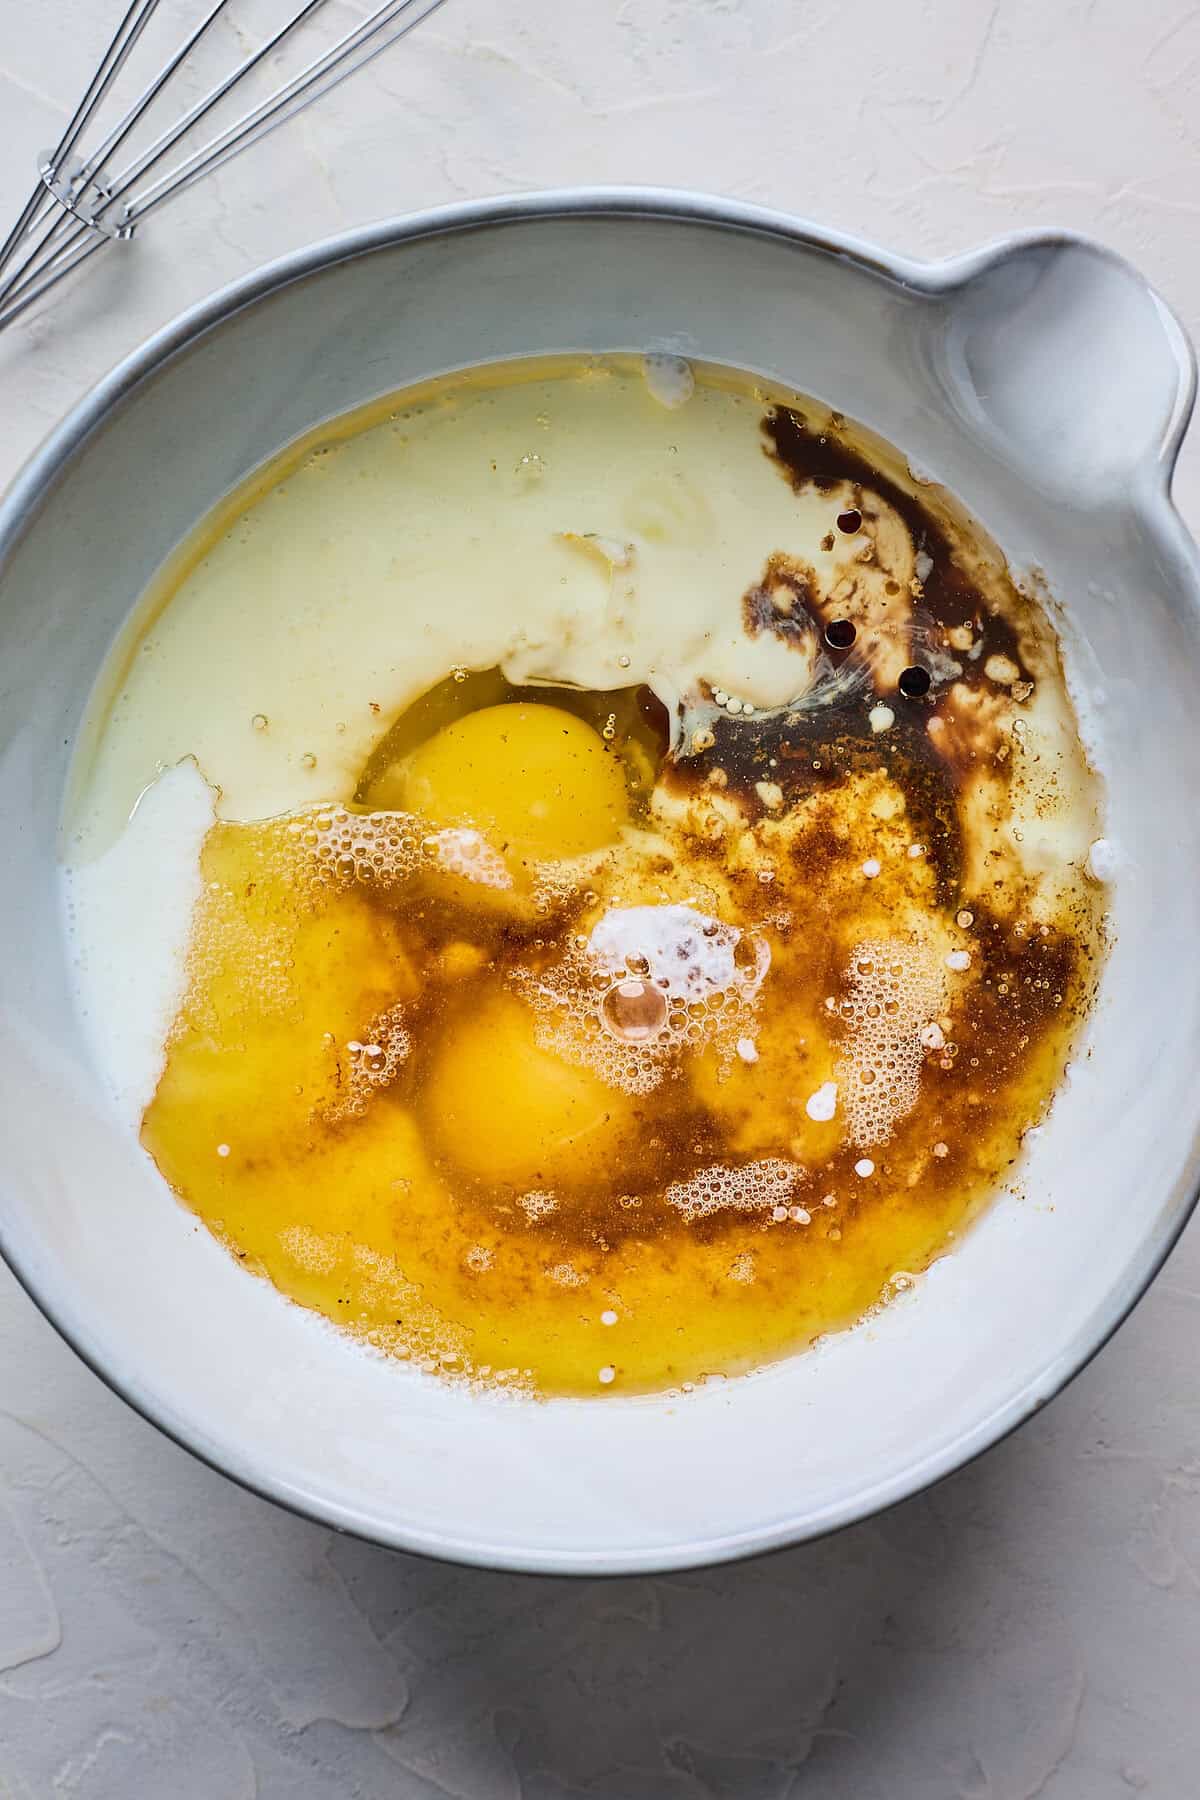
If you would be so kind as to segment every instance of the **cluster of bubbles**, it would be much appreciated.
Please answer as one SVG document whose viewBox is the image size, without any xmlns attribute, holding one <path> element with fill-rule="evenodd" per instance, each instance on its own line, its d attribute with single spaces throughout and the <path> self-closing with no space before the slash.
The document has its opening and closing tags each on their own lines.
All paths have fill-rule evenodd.
<svg viewBox="0 0 1200 1800">
<path fill-rule="evenodd" d="M 858 1147 L 886 1142 L 897 1122 L 917 1104 L 924 1053 L 922 1032 L 944 1007 L 946 974 L 932 947 L 899 940 L 868 940 L 857 945 L 847 970 L 848 991 L 837 1009 L 844 1033 L 838 1080 L 840 1103 L 850 1141 Z"/>
<path fill-rule="evenodd" d="M 579 1270 L 568 1260 L 547 1268 L 546 1273 L 549 1280 L 560 1287 L 575 1288 L 586 1286 L 589 1278 L 586 1274 Z"/>
<path fill-rule="evenodd" d="M 319 881 L 344 885 L 356 882 L 392 888 L 424 871 L 436 871 L 458 877 L 490 890 L 512 890 L 517 883 L 503 858 L 482 833 L 471 827 L 433 827 L 418 814 L 399 811 L 355 812 L 341 806 L 311 810 L 291 820 L 287 829 L 298 841 Z M 571 898 L 572 880 L 550 861 L 531 868 L 530 899 L 537 914 L 552 914 Z"/>
<path fill-rule="evenodd" d="M 344 881 L 392 884 L 408 879 L 422 868 L 436 869 L 494 889 L 512 888 L 514 880 L 502 857 L 479 831 L 465 826 L 430 829 L 418 815 L 396 811 L 357 813 L 338 806 L 304 814 L 290 822 L 288 829 L 312 855 L 320 874 Z"/>
<path fill-rule="evenodd" d="M 588 936 L 576 936 L 558 962 L 539 972 L 518 970 L 513 982 L 536 1013 L 536 1038 L 541 1047 L 594 1073 L 611 1086 L 632 1095 L 644 1095 L 660 1085 L 675 1052 L 713 1047 L 722 1059 L 733 1060 L 739 1041 L 752 1037 L 758 993 L 771 959 L 767 942 L 680 905 L 609 908 Z"/>
<path fill-rule="evenodd" d="M 290 821 L 288 829 L 311 854 L 320 874 L 343 881 L 396 882 L 409 878 L 428 856 L 422 847 L 426 834 L 417 816 L 399 812 L 356 813 L 338 806 L 304 813 Z"/>
<path fill-rule="evenodd" d="M 406 1279 L 395 1259 L 356 1243 L 350 1256 L 364 1307 L 385 1322 L 358 1329 L 358 1336 L 377 1350 L 458 1386 L 517 1395 L 534 1392 L 533 1371 L 517 1367 L 501 1368 L 475 1363 L 468 1351 L 465 1334 L 442 1317 L 417 1286 Z M 474 1247 L 490 1260 L 490 1254 L 483 1245 Z M 354 1320 L 340 1321 L 354 1330 Z"/>
<path fill-rule="evenodd" d="M 422 848 L 438 868 L 449 874 L 456 875 L 482 886 L 501 890 L 514 887 L 513 877 L 501 856 L 477 829 L 466 827 L 450 827 L 432 833 L 423 841 Z"/>
<path fill-rule="evenodd" d="M 188 956 L 186 1003 L 193 1016 L 213 1030 L 219 1029 L 212 1011 L 212 986 L 223 970 L 237 968 L 247 1007 L 264 1016 L 285 1012 L 295 999 L 292 932 L 287 925 L 267 918 L 249 918 L 240 902 L 239 889 L 214 881 L 203 895 L 195 920 Z"/>
<path fill-rule="evenodd" d="M 551 1192 L 540 1190 L 531 1190 L 520 1197 L 518 1203 L 530 1223 L 550 1215 L 557 1210 L 557 1197 Z"/>
<path fill-rule="evenodd" d="M 280 1244 L 284 1251 L 296 1264 L 311 1274 L 329 1274 L 338 1262 L 339 1247 L 329 1236 L 321 1234 L 306 1225 L 292 1225 L 280 1231 Z"/>
<path fill-rule="evenodd" d="M 405 1009 L 399 1002 L 377 1015 L 365 1040 L 350 1039 L 341 1047 L 338 1060 L 339 1081 L 337 1098 L 326 1111 L 326 1117 L 332 1120 L 359 1116 L 364 1112 L 373 1093 L 391 1083 L 411 1051 L 411 1038 L 405 1024 Z"/>
<path fill-rule="evenodd" d="M 667 1202 L 678 1210 L 688 1223 L 722 1210 L 749 1212 L 774 1209 L 786 1203 L 806 1174 L 802 1166 L 781 1158 L 764 1158 L 741 1165 L 713 1164 L 668 1187 L 665 1196 Z"/>
</svg>

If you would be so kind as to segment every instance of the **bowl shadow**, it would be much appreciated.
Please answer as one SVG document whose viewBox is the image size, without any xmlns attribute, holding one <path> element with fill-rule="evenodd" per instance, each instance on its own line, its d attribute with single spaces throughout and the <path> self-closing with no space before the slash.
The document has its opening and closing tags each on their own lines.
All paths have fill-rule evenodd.
<svg viewBox="0 0 1200 1800">
<path fill-rule="evenodd" d="M 409 1689 L 403 1716 L 375 1735 L 378 1748 L 406 1773 L 413 1793 L 487 1800 L 677 1800 L 781 1800 L 804 1791 L 828 1800 L 886 1800 L 912 1792 L 930 1800 L 963 1800 L 993 1792 L 988 1771 L 1001 1764 L 1012 1792 L 1035 1792 L 1070 1747 L 1083 1689 L 1078 1653 L 1044 1588 L 1012 1569 L 1011 1544 L 1027 1524 L 1020 1498 L 1039 1456 L 1036 1425 L 938 1488 L 834 1537 L 738 1565 L 665 1576 L 596 1581 L 507 1575 L 438 1565 L 339 1539 L 330 1556 L 352 1599 L 396 1660 Z"/>
</svg>

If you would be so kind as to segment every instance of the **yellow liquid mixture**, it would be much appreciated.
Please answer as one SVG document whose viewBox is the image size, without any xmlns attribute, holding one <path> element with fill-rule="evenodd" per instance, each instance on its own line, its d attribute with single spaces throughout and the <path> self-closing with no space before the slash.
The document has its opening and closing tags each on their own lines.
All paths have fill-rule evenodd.
<svg viewBox="0 0 1200 1800">
<path fill-rule="evenodd" d="M 359 696 L 339 685 L 336 709 L 287 720 L 279 766 L 245 775 L 281 736 L 275 706 L 206 724 L 205 744 L 173 744 L 138 654 L 127 659 L 87 803 L 98 820 L 141 753 L 192 750 L 221 793 L 203 848 L 187 966 L 141 1138 L 169 1184 L 248 1268 L 378 1348 L 447 1377 L 549 1394 L 596 1395 L 674 1388 L 761 1365 L 863 1316 L 944 1253 L 998 1186 L 1051 1099 L 1098 974 L 1102 891 L 1085 866 L 1098 825 L 1098 784 L 1081 749 L 1049 622 L 944 497 L 911 481 L 899 459 L 811 404 L 755 393 L 726 371 L 710 371 L 679 411 L 662 408 L 635 369 L 618 363 L 473 378 L 310 447 L 176 570 L 143 643 L 170 647 L 172 609 L 183 605 L 178 668 L 187 651 L 187 606 L 255 604 L 236 579 L 240 549 L 262 557 L 316 499 L 335 544 L 373 445 L 398 428 L 427 453 L 416 487 L 438 470 L 438 437 L 467 428 L 471 451 L 458 534 L 472 534 L 471 496 L 521 518 L 525 481 L 549 481 L 557 445 L 590 444 L 568 506 L 543 490 L 525 528 L 548 559 L 532 570 L 572 590 L 529 631 L 482 561 L 468 571 L 454 657 L 425 646 L 441 676 L 389 706 L 377 663 Z M 446 633 L 444 591 L 392 618 L 397 665 L 431 619 Z M 702 540 L 749 543 L 768 486 L 771 517 L 737 580 Z M 532 442 L 547 471 L 530 478 L 511 448 Z M 599 466 L 615 491 L 576 511 Z M 308 673 L 301 605 L 292 659 Z M 287 806 L 267 817 L 255 783 Z"/>
</svg>

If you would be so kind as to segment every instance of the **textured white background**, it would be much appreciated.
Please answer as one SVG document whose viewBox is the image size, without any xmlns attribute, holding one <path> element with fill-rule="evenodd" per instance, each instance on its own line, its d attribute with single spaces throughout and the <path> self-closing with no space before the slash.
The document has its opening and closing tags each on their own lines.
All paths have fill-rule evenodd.
<svg viewBox="0 0 1200 1800">
<path fill-rule="evenodd" d="M 0 1275 L 0 1800 L 351 1800 L 711 1800 L 1131 1800 L 1191 1800 L 1200 1790 L 1200 1407 L 1194 1370 L 1200 1307 L 1200 1237 L 1194 1228 L 1129 1326 L 1071 1390 L 1022 1433 L 937 1491 L 835 1540 L 727 1571 L 599 1585 L 493 1576 L 424 1564 L 336 1538 L 240 1492 L 156 1435 L 71 1356 L 7 1275 Z M 1168 0 L 686 0 L 451 0 L 438 18 L 309 118 L 189 196 L 47 316 L 0 338 L 0 482 L 98 375 L 180 308 L 263 260 L 342 226 L 457 197 L 578 181 L 645 181 L 710 188 L 795 210 L 918 255 L 950 252 L 1018 226 L 1067 224 L 1095 234 L 1134 258 L 1195 331 L 1200 325 L 1200 7 Z M 56 136 L 121 10 L 117 0 L 0 0 L 0 223 L 23 196 L 34 153 Z M 1194 527 L 1200 525 L 1200 459 L 1185 460 L 1178 491 Z"/>
</svg>

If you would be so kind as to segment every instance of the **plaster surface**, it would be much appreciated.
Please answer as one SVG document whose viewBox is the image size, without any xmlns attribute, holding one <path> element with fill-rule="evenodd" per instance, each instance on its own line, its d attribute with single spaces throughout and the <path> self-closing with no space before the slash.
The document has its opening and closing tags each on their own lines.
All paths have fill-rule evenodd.
<svg viewBox="0 0 1200 1800">
<path fill-rule="evenodd" d="M 1026 1429 L 935 1491 L 840 1537 L 745 1566 L 659 1579 L 580 1583 L 454 1570 L 375 1550 L 286 1515 L 202 1467 L 127 1410 L 62 1344 L 7 1274 L 0 1270 L 0 1800 L 703 1800 L 1191 1800 L 1200 1762 L 1200 1402 L 1194 1370 L 1200 1310 L 1200 1226 L 1193 1225 L 1148 1298 L 1087 1373 Z M 786 208 L 916 255 L 941 256 L 1019 227 L 1066 225 L 1094 234 L 1135 260 L 1192 329 L 1200 332 L 1200 9 L 1181 0 L 1055 0 L 862 0 L 853 13 L 828 0 L 450 0 L 436 18 L 307 116 L 180 200 L 47 308 L 0 337 L 0 484 L 97 377 L 185 305 L 263 261 L 344 226 L 456 198 L 572 182 L 643 181 L 711 189 Z M 58 134 L 117 18 L 110 0 L 0 1 L 0 221 L 24 201 L 37 151 Z M 1200 451 L 1186 450 L 1176 490 L 1192 529 L 1200 528 Z M 334 0 L 345 26 L 363 9 Z"/>
</svg>

